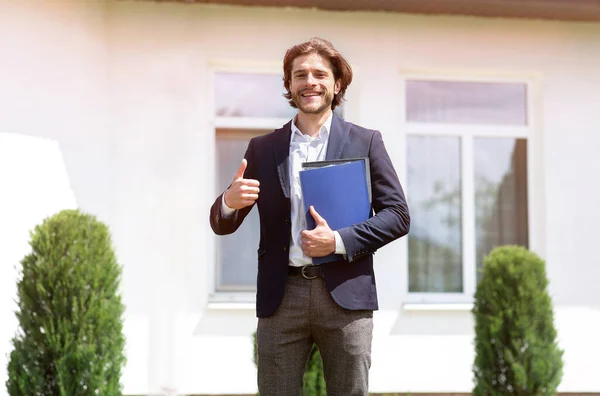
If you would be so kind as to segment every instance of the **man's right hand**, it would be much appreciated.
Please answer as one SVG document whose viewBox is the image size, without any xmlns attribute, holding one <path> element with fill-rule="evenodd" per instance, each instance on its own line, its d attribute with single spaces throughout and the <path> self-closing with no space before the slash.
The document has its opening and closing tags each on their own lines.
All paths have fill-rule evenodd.
<svg viewBox="0 0 600 396">
<path fill-rule="evenodd" d="M 259 189 L 259 181 L 252 179 L 245 179 L 243 178 L 247 165 L 247 160 L 243 159 L 240 167 L 234 177 L 233 182 L 229 188 L 225 191 L 224 196 L 225 205 L 230 208 L 238 210 L 251 205 L 258 199 Z"/>
</svg>

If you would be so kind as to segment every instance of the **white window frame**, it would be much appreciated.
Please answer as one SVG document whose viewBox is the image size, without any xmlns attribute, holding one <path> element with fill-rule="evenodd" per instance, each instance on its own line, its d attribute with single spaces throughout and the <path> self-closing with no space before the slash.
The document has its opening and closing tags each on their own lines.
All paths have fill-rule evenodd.
<svg viewBox="0 0 600 396">
<path fill-rule="evenodd" d="M 539 82 L 540 78 L 537 74 L 529 73 L 484 72 L 473 70 L 461 71 L 439 70 L 401 70 L 400 79 L 402 96 L 400 102 L 400 127 L 404 134 L 405 140 L 409 136 L 452 136 L 461 138 L 461 161 L 462 245 L 463 293 L 423 292 L 409 292 L 409 252 L 406 248 L 406 275 L 403 287 L 406 293 L 405 308 L 418 309 L 419 304 L 425 304 L 423 310 L 429 305 L 442 304 L 453 304 L 464 307 L 472 304 L 476 286 L 476 233 L 474 177 L 474 156 L 473 145 L 475 137 L 527 138 L 528 206 L 528 224 L 529 248 L 544 256 L 542 212 L 545 206 L 540 192 L 543 191 L 543 177 L 541 161 L 538 125 L 540 101 Z M 407 121 L 406 112 L 406 83 L 411 80 L 499 83 L 517 83 L 526 85 L 527 126 L 486 125 L 468 124 L 416 123 Z M 407 180 L 408 166 L 404 167 L 404 180 Z M 410 195 L 409 185 L 406 185 L 406 195 Z"/>
<path fill-rule="evenodd" d="M 209 60 L 208 65 L 208 91 L 210 95 L 208 109 L 211 120 L 211 128 L 214 139 L 214 152 L 216 152 L 217 134 L 217 129 L 243 129 L 251 133 L 252 131 L 273 130 L 287 123 L 289 119 L 276 117 L 268 118 L 246 117 L 220 117 L 215 115 L 216 110 L 215 99 L 215 78 L 217 74 L 224 72 L 246 74 L 264 74 L 283 75 L 282 62 L 256 62 L 245 60 Z M 214 254 L 212 264 L 208 267 L 215 272 L 211 275 L 213 292 L 209 296 L 208 309 L 255 309 L 256 285 L 244 287 L 226 287 L 220 286 L 220 278 L 218 236 L 215 235 L 213 241 Z M 215 183 L 212 184 L 213 196 L 217 196 L 222 192 L 217 190 Z"/>
</svg>

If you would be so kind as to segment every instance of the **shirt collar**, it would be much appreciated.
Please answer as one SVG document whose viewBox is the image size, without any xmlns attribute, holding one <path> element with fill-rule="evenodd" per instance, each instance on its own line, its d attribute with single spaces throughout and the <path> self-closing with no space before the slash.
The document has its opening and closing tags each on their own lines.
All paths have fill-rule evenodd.
<svg viewBox="0 0 600 396">
<path fill-rule="evenodd" d="M 331 111 L 329 116 L 319 131 L 318 138 L 323 139 L 327 138 L 331 129 L 332 122 L 333 116 L 333 111 Z M 304 136 L 298 128 L 295 123 L 297 115 L 292 119 L 291 128 L 292 131 L 290 141 L 292 141 L 296 135 L 300 136 Z"/>
</svg>

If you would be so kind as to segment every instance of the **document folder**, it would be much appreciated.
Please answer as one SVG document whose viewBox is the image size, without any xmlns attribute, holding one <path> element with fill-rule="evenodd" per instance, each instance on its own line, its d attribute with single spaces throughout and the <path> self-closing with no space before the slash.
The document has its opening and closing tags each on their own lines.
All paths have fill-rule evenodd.
<svg viewBox="0 0 600 396">
<path fill-rule="evenodd" d="M 304 163 L 299 175 L 303 197 L 307 229 L 315 229 L 316 223 L 309 210 L 310 206 L 314 206 L 315 210 L 326 220 L 330 228 L 335 231 L 367 220 L 371 214 L 371 194 L 369 158 L 353 158 L 351 159 L 333 160 L 309 162 Z M 324 257 L 313 257 L 313 264 L 317 265 L 342 259 L 341 255 L 333 253 Z"/>
</svg>

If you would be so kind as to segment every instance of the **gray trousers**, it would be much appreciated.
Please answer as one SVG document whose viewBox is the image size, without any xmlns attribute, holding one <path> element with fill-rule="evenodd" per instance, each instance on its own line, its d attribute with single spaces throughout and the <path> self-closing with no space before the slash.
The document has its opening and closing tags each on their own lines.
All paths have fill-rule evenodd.
<svg viewBox="0 0 600 396">
<path fill-rule="evenodd" d="M 332 298 L 322 278 L 308 280 L 298 276 L 289 276 L 281 305 L 273 316 L 259 319 L 257 333 L 258 365 L 258 388 L 261 396 L 301 396 L 304 372 L 313 342 L 319 347 L 323 363 L 324 375 L 328 396 L 368 396 L 368 374 L 371 363 L 371 346 L 373 326 L 373 310 L 354 311 L 343 309 Z"/>
</svg>

